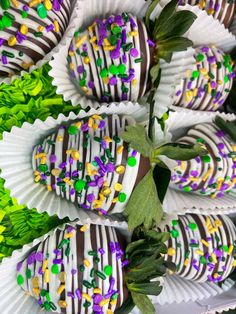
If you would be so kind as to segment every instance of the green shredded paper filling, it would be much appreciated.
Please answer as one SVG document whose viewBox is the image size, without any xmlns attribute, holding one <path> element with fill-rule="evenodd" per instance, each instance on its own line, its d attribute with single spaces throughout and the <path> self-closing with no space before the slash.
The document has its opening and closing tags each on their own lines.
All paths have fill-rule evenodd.
<svg viewBox="0 0 236 314">
<path fill-rule="evenodd" d="M 30 74 L 26 74 L 22 78 L 16 79 L 9 85 L 3 83 L 0 86 L 0 140 L 4 131 L 10 131 L 13 126 L 21 127 L 24 122 L 32 123 L 37 119 L 44 120 L 49 116 L 57 118 L 60 113 L 67 115 L 72 111 L 78 115 L 81 106 L 73 107 L 70 102 L 65 102 L 62 96 L 56 94 L 56 88 L 52 84 L 52 79 L 49 75 L 50 67 L 47 63 L 41 68 L 34 71 Z M 37 213 L 36 209 L 29 209 L 24 205 L 19 205 L 16 200 L 10 197 L 10 192 L 4 188 L 4 180 L 0 178 L 0 262 L 3 257 L 11 256 L 13 250 L 21 248 L 24 245 L 43 235 L 57 226 L 65 222 L 65 220 L 61 220 L 56 216 L 50 217 L 45 213 L 41 214 Z"/>
</svg>

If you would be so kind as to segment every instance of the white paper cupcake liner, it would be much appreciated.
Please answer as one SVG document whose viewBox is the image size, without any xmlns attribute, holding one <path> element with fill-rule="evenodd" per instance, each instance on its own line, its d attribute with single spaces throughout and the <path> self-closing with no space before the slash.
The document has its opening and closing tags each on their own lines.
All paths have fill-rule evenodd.
<svg viewBox="0 0 236 314">
<path fill-rule="evenodd" d="M 169 187 L 167 191 L 166 197 L 164 201 L 164 210 L 168 213 L 179 213 L 179 214 L 188 212 L 200 214 L 225 214 L 236 213 L 236 191 L 233 191 L 221 198 L 215 199 L 209 198 L 211 197 L 197 195 L 193 193 L 185 193 L 176 189 Z M 188 129 L 192 126 L 197 124 L 202 123 L 212 122 L 216 116 L 220 116 L 223 118 L 231 121 L 236 119 L 236 116 L 233 114 L 228 114 L 216 112 L 204 112 L 183 111 L 179 112 L 171 112 L 169 118 L 166 122 L 166 132 L 169 136 L 172 135 L 172 139 L 173 143 L 177 139 L 184 135 Z M 169 160 L 168 165 L 170 167 L 174 166 L 174 162 Z"/>
<path fill-rule="evenodd" d="M 111 114 L 113 113 L 131 115 L 139 122 L 146 121 L 146 109 L 137 104 L 129 103 L 120 103 L 119 107 L 112 103 L 109 107 L 101 107 L 98 110 L 92 109 L 88 112 L 82 111 L 77 115 L 70 113 L 68 117 L 60 114 L 56 120 L 49 116 L 44 123 L 40 120 L 36 120 L 34 124 L 24 123 L 21 128 L 15 127 L 8 133 L 3 133 L 3 139 L 0 143 L 0 169 L 2 169 L 1 177 L 5 179 L 5 187 L 11 191 L 11 196 L 17 198 L 19 204 L 26 204 L 30 209 L 35 208 L 40 212 L 46 212 L 50 215 L 57 214 L 60 218 L 68 216 L 72 220 L 78 218 L 82 221 L 86 221 L 86 219 L 91 219 L 96 220 L 97 216 L 94 212 L 90 211 L 79 210 L 76 205 L 56 195 L 56 193 L 50 193 L 42 186 L 34 182 L 32 163 L 32 147 L 37 144 L 40 138 L 44 138 L 53 131 L 56 127 L 65 122 L 83 118 L 95 114 L 100 114 L 104 113 Z"/>
<path fill-rule="evenodd" d="M 0 314 L 7 314 L 11 313 L 18 314 L 46 314 L 47 312 L 41 310 L 36 299 L 27 295 L 19 285 L 17 285 L 16 278 L 16 265 L 25 258 L 32 248 L 45 239 L 50 235 L 53 235 L 57 229 L 63 230 L 66 224 L 65 224 L 53 230 L 29 244 L 24 246 L 21 250 L 14 251 L 12 257 L 4 259 L 0 266 L 0 279 L 1 277 L 0 286 Z M 213 283 L 209 283 L 199 284 L 182 279 L 175 276 L 167 276 L 162 279 L 163 291 L 158 297 L 151 297 L 152 301 L 158 307 L 168 304 L 168 305 L 173 303 L 178 304 L 185 302 L 200 300 L 207 302 L 207 299 L 215 296 L 220 297 L 220 295 L 232 288 L 233 284 L 232 280 L 226 281 L 222 288 Z M 119 229 L 128 240 L 130 235 L 123 226 L 122 226 L 114 221 L 113 226 Z M 139 310 L 136 307 L 130 314 L 141 314 Z M 76 225 L 77 221 L 73 223 L 69 225 Z M 103 224 L 103 220 L 98 223 Z"/>
<path fill-rule="evenodd" d="M 3 83 L 9 84 L 14 80 L 21 77 L 26 74 L 30 73 L 35 70 L 41 67 L 46 63 L 50 61 L 56 52 L 57 53 L 60 49 L 60 48 L 64 46 L 69 39 L 72 39 L 73 36 L 78 24 L 80 21 L 82 14 L 82 4 L 83 0 L 71 0 L 73 3 L 73 8 L 71 14 L 69 25 L 68 25 L 66 30 L 60 41 L 49 53 L 45 55 L 43 59 L 39 60 L 36 64 L 32 65 L 28 70 L 29 71 L 22 70 L 18 75 L 14 75 L 8 78 L 5 78 L 1 79 L 0 84 Z"/>
</svg>

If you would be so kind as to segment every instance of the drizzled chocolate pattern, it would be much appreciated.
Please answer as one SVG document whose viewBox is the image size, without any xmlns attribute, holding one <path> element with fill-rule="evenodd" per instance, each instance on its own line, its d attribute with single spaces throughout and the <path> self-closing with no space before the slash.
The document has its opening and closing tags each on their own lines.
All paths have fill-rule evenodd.
<svg viewBox="0 0 236 314">
<path fill-rule="evenodd" d="M 189 280 L 193 280 L 199 282 L 211 281 L 212 282 L 220 282 L 227 278 L 236 266 L 235 253 L 236 229 L 229 217 L 222 215 L 212 215 L 208 216 L 192 214 L 187 214 L 182 216 L 178 216 L 178 220 L 173 220 L 171 225 L 165 226 L 162 231 L 167 231 L 171 233 L 171 236 L 167 243 L 168 252 L 165 258 L 168 262 L 172 262 L 177 266 L 176 274 Z"/>
<path fill-rule="evenodd" d="M 194 110 L 215 111 L 223 105 L 232 87 L 233 79 L 235 76 L 235 71 L 233 70 L 234 64 L 229 55 L 225 54 L 219 49 L 213 46 L 209 47 L 205 46 L 197 48 L 196 49 L 194 54 L 195 62 L 192 67 L 181 80 L 179 85 L 176 86 L 173 102 L 174 105 Z"/>
<path fill-rule="evenodd" d="M 17 281 L 20 286 L 32 296 L 38 300 L 38 304 L 45 310 L 60 313 L 73 314 L 102 313 L 113 313 L 115 309 L 121 306 L 127 296 L 127 289 L 124 287 L 123 268 L 128 261 L 124 259 L 124 253 L 123 248 L 125 241 L 115 228 L 98 225 L 90 225 L 78 226 L 74 227 L 68 226 L 63 230 L 57 230 L 54 234 L 49 236 L 35 248 L 32 251 L 25 259 L 17 265 Z"/>
<path fill-rule="evenodd" d="M 16 1 L 5 1 L 6 5 L 0 5 L 0 77 L 7 77 L 18 73 L 22 70 L 26 70 L 32 65 L 43 58 L 48 53 L 59 43 L 68 25 L 73 5 L 73 1 L 69 0 L 46 0 L 44 1 L 30 0 L 24 1 L 18 0 Z"/>
<path fill-rule="evenodd" d="M 206 1 L 200 0 L 179 0 L 179 5 L 186 5 L 184 4 L 196 5 L 201 9 L 206 11 L 208 15 L 212 15 L 215 19 L 218 19 L 221 23 L 225 25 L 225 27 L 229 27 L 231 24 L 234 16 L 235 8 L 235 1 L 233 0 L 223 0 L 219 1 L 213 0 L 204 0 Z"/>
<path fill-rule="evenodd" d="M 149 39 L 145 25 L 141 20 L 130 14 L 123 13 L 123 15 L 111 16 L 104 20 L 97 20 L 82 33 L 76 32 L 73 40 L 70 46 L 68 56 L 70 73 L 76 86 L 80 89 L 81 93 L 94 97 L 100 101 L 106 101 L 104 102 L 127 100 L 135 101 L 144 95 L 148 87 L 148 78 L 150 66 L 152 62 L 152 57 L 150 48 L 156 45 Z"/>
<path fill-rule="evenodd" d="M 94 210 L 101 214 L 106 215 L 108 211 L 117 212 L 121 212 L 128 200 L 135 186 L 142 178 L 150 168 L 150 163 L 148 159 L 143 157 L 137 152 L 124 143 L 120 136 L 125 129 L 127 125 L 135 124 L 135 120 L 128 116 L 123 116 L 113 115 L 109 116 L 103 115 L 93 115 L 91 117 L 76 121 L 69 125 L 60 127 L 34 148 L 32 162 L 36 182 L 43 184 L 50 191 L 55 190 L 56 194 L 78 204 L 80 208 Z"/>
<path fill-rule="evenodd" d="M 208 155 L 201 157 L 203 158 L 198 157 L 189 161 L 177 161 L 177 165 L 174 169 L 171 179 L 171 185 L 185 192 L 193 192 L 202 195 L 207 195 L 212 198 L 216 198 L 222 197 L 233 189 L 235 188 L 236 176 L 236 158 L 235 160 L 236 145 L 225 132 L 221 131 L 214 123 L 205 123 L 196 125 L 190 129 L 186 135 L 178 140 L 179 142 L 189 144 L 194 144 L 197 142 L 203 143 L 208 151 Z"/>
</svg>

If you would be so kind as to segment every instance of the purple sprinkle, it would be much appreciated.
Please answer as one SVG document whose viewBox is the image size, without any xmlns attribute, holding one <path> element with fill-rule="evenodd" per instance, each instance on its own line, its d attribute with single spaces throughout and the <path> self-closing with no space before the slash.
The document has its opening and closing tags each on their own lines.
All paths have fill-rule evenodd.
<svg viewBox="0 0 236 314">
<path fill-rule="evenodd" d="M 87 186 L 93 187 L 97 186 L 97 183 L 95 181 L 91 181 L 87 183 L 89 185 Z"/>
<path fill-rule="evenodd" d="M 73 293 L 71 292 L 67 292 L 67 296 L 73 298 L 74 300 L 75 297 Z"/>
<path fill-rule="evenodd" d="M 53 9 L 56 11 L 60 11 L 61 7 L 61 6 L 58 0 L 53 0 Z"/>
<path fill-rule="evenodd" d="M 124 54 L 122 57 L 122 61 L 125 65 L 127 62 L 127 56 Z"/>
<path fill-rule="evenodd" d="M 69 157 L 69 164 L 72 165 L 74 163 L 74 159 L 71 157 Z"/>
<path fill-rule="evenodd" d="M 43 304 L 41 297 L 37 302 L 40 306 Z"/>
<path fill-rule="evenodd" d="M 21 270 L 23 263 L 21 262 L 20 261 L 17 265 L 17 272 L 19 272 Z"/>
<path fill-rule="evenodd" d="M 27 260 L 27 264 L 30 265 L 34 263 L 35 261 L 35 253 L 32 253 L 32 254 L 28 256 Z"/>
<path fill-rule="evenodd" d="M 116 250 L 114 242 L 110 242 L 109 245 L 110 251 L 112 254 L 116 252 Z"/>
<path fill-rule="evenodd" d="M 89 128 L 88 123 L 84 123 L 81 128 L 82 131 L 85 132 L 89 130 Z"/>
<path fill-rule="evenodd" d="M 133 58 L 137 58 L 139 55 L 139 53 L 137 49 L 136 48 L 132 48 L 131 50 L 130 48 L 130 54 Z"/>
<path fill-rule="evenodd" d="M 78 288 L 75 292 L 76 295 L 79 300 L 83 299 L 82 298 L 81 292 Z"/>
<path fill-rule="evenodd" d="M 102 162 L 102 161 L 97 155 L 94 159 L 101 169 L 105 172 L 106 172 L 106 169 Z"/>
<path fill-rule="evenodd" d="M 74 276 L 77 272 L 77 270 L 76 269 L 72 269 L 71 272 L 72 276 Z"/>
<path fill-rule="evenodd" d="M 123 101 L 127 101 L 128 97 L 127 93 L 122 93 L 121 101 L 122 100 Z"/>
<path fill-rule="evenodd" d="M 103 298 L 102 295 L 98 294 L 94 294 L 96 295 L 93 295 L 93 300 L 95 304 L 97 304 L 101 302 Z"/>
<path fill-rule="evenodd" d="M 200 268 L 196 265 L 193 265 L 194 269 L 195 268 L 198 272 Z"/>
<path fill-rule="evenodd" d="M 220 142 L 222 143 L 218 143 L 217 145 L 218 149 L 222 150 L 224 147 L 225 146 L 224 143 Z"/>
<path fill-rule="evenodd" d="M 53 264 L 62 264 L 63 262 L 63 260 L 61 259 L 54 259 L 53 262 Z"/>
<path fill-rule="evenodd" d="M 127 266 L 129 263 L 129 261 L 127 260 L 122 261 L 122 265 L 121 263 L 122 267 L 123 267 Z"/>
<path fill-rule="evenodd" d="M 108 293 L 112 291 L 115 283 L 115 278 L 113 277 L 110 278 L 110 283 Z"/>
<path fill-rule="evenodd" d="M 101 313 L 102 309 L 98 304 L 94 304 L 93 306 L 93 310 L 94 312 Z"/>
<path fill-rule="evenodd" d="M 24 5 L 23 8 L 24 11 L 28 11 L 29 9 L 30 8 L 26 5 Z"/>
<path fill-rule="evenodd" d="M 133 18 L 131 16 L 130 19 L 130 23 L 133 28 L 136 28 L 137 26 Z"/>
<path fill-rule="evenodd" d="M 127 38 L 126 31 L 124 28 L 122 31 L 122 42 L 125 43 L 126 43 Z"/>
<path fill-rule="evenodd" d="M 112 292 L 107 292 L 109 293 L 105 294 L 104 298 L 107 299 L 111 297 L 113 293 L 113 291 L 110 291 Z"/>
<path fill-rule="evenodd" d="M 41 275 L 43 275 L 42 267 L 41 266 L 38 270 L 38 274 Z"/>
<path fill-rule="evenodd" d="M 147 40 L 147 41 L 149 45 L 149 46 L 154 47 L 156 46 L 154 42 L 150 39 Z"/>
<path fill-rule="evenodd" d="M 80 206 L 84 209 L 89 210 L 91 208 L 89 206 L 85 204 L 81 204 Z"/>
<path fill-rule="evenodd" d="M 101 255 L 105 254 L 105 250 L 103 248 L 99 248 L 98 251 Z"/>
<path fill-rule="evenodd" d="M 187 85 L 187 89 L 191 89 L 192 83 L 192 81 L 189 81 Z"/>
<path fill-rule="evenodd" d="M 81 65 L 80 64 L 77 68 L 77 72 L 80 74 L 82 74 L 84 70 L 84 67 Z"/>
<path fill-rule="evenodd" d="M 106 124 L 105 120 L 101 120 L 98 127 L 100 129 L 104 128 L 105 124 Z"/>
<path fill-rule="evenodd" d="M 88 194 L 86 199 L 88 199 L 86 200 L 90 203 L 94 203 L 93 202 L 95 198 L 94 194 L 90 193 L 92 194 Z"/>
<path fill-rule="evenodd" d="M 97 181 L 97 186 L 100 188 L 103 186 L 104 180 L 101 176 Z"/>
<path fill-rule="evenodd" d="M 110 56 L 112 60 L 114 60 L 120 58 L 120 51 L 116 49 L 114 49 L 114 50 L 110 52 Z"/>
<path fill-rule="evenodd" d="M 50 161 L 51 163 L 55 163 L 57 159 L 57 156 L 53 154 L 53 155 L 50 156 Z"/>
<path fill-rule="evenodd" d="M 107 148 L 107 144 L 105 140 L 102 140 L 101 143 L 102 148 L 105 149 Z"/>
<path fill-rule="evenodd" d="M 208 62 L 211 64 L 216 62 L 216 57 L 215 56 L 211 56 L 207 58 Z"/>
<path fill-rule="evenodd" d="M 56 184 L 52 184 L 52 190 L 56 190 Z"/>
<path fill-rule="evenodd" d="M 7 57 L 4 55 L 2 55 L 2 59 L 1 57 L 2 61 L 3 65 L 4 65 L 8 64 Z"/>
<path fill-rule="evenodd" d="M 71 188 L 69 193 L 71 196 L 75 194 L 75 189 L 73 188 Z"/>
<path fill-rule="evenodd" d="M 51 25 L 46 26 L 46 31 L 49 32 L 53 30 L 54 29 L 54 25 L 53 24 L 49 24 Z"/>
<path fill-rule="evenodd" d="M 68 226 L 66 229 L 68 233 L 69 233 L 75 230 L 76 229 L 72 226 Z"/>
<path fill-rule="evenodd" d="M 179 96 L 182 92 L 183 91 L 179 90 L 176 92 L 176 96 Z"/>
<path fill-rule="evenodd" d="M 201 48 L 202 53 L 203 52 L 207 52 L 206 53 L 209 51 L 209 47 L 205 46 Z"/>
<path fill-rule="evenodd" d="M 44 259 L 44 257 L 43 252 L 37 252 L 35 256 L 35 257 L 37 261 L 42 263 Z"/>
<path fill-rule="evenodd" d="M 52 252 L 55 252 L 53 253 L 57 255 L 55 256 L 61 256 L 61 250 L 57 249 L 56 249 Z"/>
<path fill-rule="evenodd" d="M 93 81 L 89 81 L 88 83 L 88 87 L 91 89 L 94 89 L 95 85 Z"/>
<path fill-rule="evenodd" d="M 116 85 L 117 85 L 117 78 L 114 76 L 109 79 L 109 84 L 113 86 Z"/>
<path fill-rule="evenodd" d="M 213 280 L 212 276 L 208 275 L 207 277 L 209 281 L 213 281 Z"/>
<path fill-rule="evenodd" d="M 115 168 L 115 165 L 109 162 L 109 163 L 106 164 L 107 173 L 108 172 L 114 172 Z"/>
<path fill-rule="evenodd" d="M 60 169 L 62 169 L 66 167 L 67 163 L 66 162 L 62 162 L 59 166 Z"/>
</svg>

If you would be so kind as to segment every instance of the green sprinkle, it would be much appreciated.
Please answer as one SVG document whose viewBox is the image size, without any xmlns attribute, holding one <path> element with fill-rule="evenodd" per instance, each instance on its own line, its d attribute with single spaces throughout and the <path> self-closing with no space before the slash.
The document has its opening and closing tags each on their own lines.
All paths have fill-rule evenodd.
<svg viewBox="0 0 236 314">
<path fill-rule="evenodd" d="M 212 72 L 208 72 L 209 77 L 212 79 L 216 78 L 215 77 L 213 73 Z"/>
<path fill-rule="evenodd" d="M 198 54 L 196 58 L 198 62 L 199 62 L 203 61 L 205 57 L 204 56 L 203 54 Z"/>
<path fill-rule="evenodd" d="M 68 129 L 68 133 L 72 135 L 73 135 L 77 134 L 78 130 L 79 129 L 75 126 L 71 125 Z"/>
<path fill-rule="evenodd" d="M 59 243 L 58 248 L 58 249 L 62 249 L 63 246 L 68 244 L 69 240 L 68 239 L 64 239 Z"/>
<path fill-rule="evenodd" d="M 200 259 L 200 263 L 205 264 L 207 263 L 207 261 L 205 257 L 203 256 L 201 256 Z"/>
<path fill-rule="evenodd" d="M 99 68 L 102 64 L 102 59 L 100 58 L 99 57 L 96 61 L 96 64 Z"/>
<path fill-rule="evenodd" d="M 48 301 L 45 301 L 43 305 L 44 309 L 47 311 L 49 311 L 51 309 L 50 305 Z"/>
<path fill-rule="evenodd" d="M 80 179 L 78 180 L 74 183 L 74 187 L 77 192 L 80 191 L 81 191 L 85 188 L 86 184 L 86 182 L 84 180 Z"/>
<path fill-rule="evenodd" d="M 111 45 L 115 46 L 117 43 L 117 37 L 115 35 L 111 35 L 109 40 L 111 44 Z"/>
<path fill-rule="evenodd" d="M 23 285 L 24 281 L 24 279 L 22 275 L 18 275 L 17 277 L 17 281 L 18 285 Z"/>
<path fill-rule="evenodd" d="M 199 247 L 199 244 L 198 243 L 192 243 L 189 245 L 191 248 L 195 248 Z"/>
<path fill-rule="evenodd" d="M 211 157 L 208 155 L 204 156 L 201 157 L 201 158 L 204 163 L 209 163 L 211 161 Z"/>
<path fill-rule="evenodd" d="M 103 78 L 107 77 L 108 75 L 108 70 L 105 68 L 103 68 L 100 72 L 100 76 Z"/>
<path fill-rule="evenodd" d="M 138 58 L 133 61 L 136 63 L 140 63 L 144 60 L 142 58 Z"/>
<path fill-rule="evenodd" d="M 42 297 L 45 297 L 47 293 L 47 291 L 48 290 L 42 289 L 40 293 L 41 298 Z"/>
<path fill-rule="evenodd" d="M 43 35 L 43 33 L 41 32 L 34 32 L 34 36 L 37 38 L 44 36 Z"/>
<path fill-rule="evenodd" d="M 90 272 L 90 277 L 94 277 L 94 275 L 95 269 L 93 267 Z"/>
<path fill-rule="evenodd" d="M 121 33 L 122 30 L 121 27 L 117 26 L 114 26 L 112 29 L 112 33 L 115 35 Z"/>
<path fill-rule="evenodd" d="M 130 50 L 133 46 L 133 43 L 129 43 L 129 44 L 124 45 L 124 49 L 126 52 Z"/>
<path fill-rule="evenodd" d="M 197 229 L 197 224 L 193 223 L 190 223 L 189 226 L 190 229 L 193 230 Z"/>
<path fill-rule="evenodd" d="M 70 254 L 70 246 L 68 243 L 66 250 L 65 251 L 65 255 L 68 257 Z"/>
<path fill-rule="evenodd" d="M 194 78 L 198 78 L 200 73 L 198 72 L 200 71 L 195 70 L 197 71 L 193 71 L 192 74 L 193 79 Z"/>
<path fill-rule="evenodd" d="M 27 12 L 23 10 L 21 13 L 22 17 L 23 19 L 24 17 L 24 19 L 28 17 L 28 13 Z"/>
<path fill-rule="evenodd" d="M 123 192 L 121 193 L 119 193 L 118 198 L 119 202 L 123 203 L 124 202 L 126 201 L 126 197 L 127 197 L 125 193 Z"/>
<path fill-rule="evenodd" d="M 50 308 L 55 311 L 56 309 L 57 311 L 57 309 L 56 305 L 52 302 L 49 302 Z"/>
<path fill-rule="evenodd" d="M 51 300 L 49 293 L 47 292 L 46 294 L 46 298 L 49 303 Z"/>
<path fill-rule="evenodd" d="M 90 306 L 91 306 L 91 302 L 90 302 L 86 300 L 83 304 L 84 307 L 87 308 Z"/>
<path fill-rule="evenodd" d="M 94 278 L 91 283 L 92 283 L 93 288 L 96 288 L 98 286 L 96 280 Z"/>
<path fill-rule="evenodd" d="M 83 285 L 88 288 L 90 288 L 88 289 L 92 288 L 92 284 L 86 280 L 83 280 Z"/>
<path fill-rule="evenodd" d="M 113 136 L 113 141 L 114 139 L 115 143 L 120 143 L 121 141 L 121 139 L 117 136 Z"/>
<path fill-rule="evenodd" d="M 39 16 L 39 17 L 43 19 L 47 17 L 47 11 L 44 5 L 42 3 L 38 5 L 37 8 L 37 12 Z"/>
<path fill-rule="evenodd" d="M 40 172 L 44 172 L 48 171 L 48 166 L 45 164 L 40 164 L 38 168 L 38 169 Z"/>
<path fill-rule="evenodd" d="M 172 225 L 174 226 L 178 225 L 178 220 L 172 220 Z"/>
<path fill-rule="evenodd" d="M 90 251 L 89 250 L 88 255 L 92 256 L 96 256 L 97 255 L 96 251 Z"/>
<path fill-rule="evenodd" d="M 5 15 L 2 17 L 2 20 L 3 26 L 8 28 L 11 27 L 13 22 L 12 19 Z"/>
<path fill-rule="evenodd" d="M 109 67 L 109 72 L 114 75 L 117 75 L 119 72 L 118 68 L 116 67 L 118 66 L 112 65 Z"/>
<path fill-rule="evenodd" d="M 119 74 L 122 74 L 120 75 L 125 74 L 126 70 L 126 66 L 124 64 L 120 64 L 118 67 L 118 70 Z"/>
<path fill-rule="evenodd" d="M 51 271 L 54 275 L 55 274 L 59 274 L 59 266 L 57 264 L 54 264 L 53 266 L 52 264 Z"/>
<path fill-rule="evenodd" d="M 189 186 L 185 186 L 183 189 L 183 191 L 188 192 L 192 191 L 192 188 Z"/>
<path fill-rule="evenodd" d="M 30 279 L 32 275 L 31 272 L 32 271 L 28 268 L 26 271 L 26 275 L 27 279 Z"/>
<path fill-rule="evenodd" d="M 226 245 L 224 245 L 223 248 L 224 252 L 228 252 L 229 251 L 229 247 Z"/>
<path fill-rule="evenodd" d="M 129 157 L 128 158 L 127 163 L 130 167 L 134 167 L 137 163 L 137 161 L 135 157 L 131 156 Z"/>
<path fill-rule="evenodd" d="M 228 75 L 225 75 L 224 77 L 224 81 L 225 83 L 229 82 L 230 79 L 229 79 Z"/>
<path fill-rule="evenodd" d="M 108 265 L 104 267 L 104 273 L 108 276 L 110 276 L 112 273 L 112 266 L 110 265 Z"/>
<path fill-rule="evenodd" d="M 85 266 L 84 265 L 80 265 L 79 268 L 80 271 L 83 272 L 85 271 Z"/>
<path fill-rule="evenodd" d="M 111 296 L 111 300 L 114 300 L 118 298 L 119 294 L 117 293 L 116 293 Z"/>
<path fill-rule="evenodd" d="M 205 140 L 201 138 L 199 138 L 195 141 L 199 143 L 200 142 L 201 143 L 205 143 Z"/>
<path fill-rule="evenodd" d="M 81 79 L 79 82 L 80 87 L 84 87 L 86 84 L 86 80 L 85 79 Z"/>
<path fill-rule="evenodd" d="M 100 260 L 97 256 L 94 260 L 94 261 L 97 265 L 100 261 Z"/>
<path fill-rule="evenodd" d="M 178 230 L 177 230 L 174 229 L 170 231 L 171 234 L 173 238 L 177 238 L 179 235 L 179 234 Z"/>
<path fill-rule="evenodd" d="M 100 278 L 103 280 L 107 279 L 106 278 L 106 276 L 101 272 L 97 270 L 95 270 L 95 274 Z"/>
</svg>

